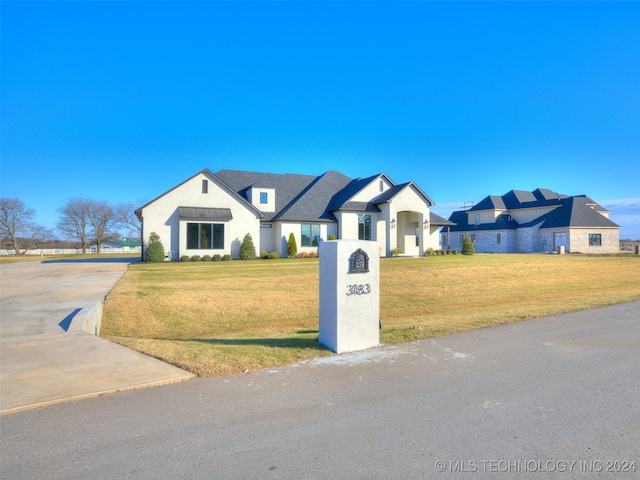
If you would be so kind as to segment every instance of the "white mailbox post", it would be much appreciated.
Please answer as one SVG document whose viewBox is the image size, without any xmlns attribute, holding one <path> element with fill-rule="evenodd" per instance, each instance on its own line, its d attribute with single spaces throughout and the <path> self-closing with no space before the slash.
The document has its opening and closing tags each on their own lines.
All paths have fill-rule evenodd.
<svg viewBox="0 0 640 480">
<path fill-rule="evenodd" d="M 320 264 L 319 279 L 320 283 L 319 294 L 319 343 L 338 353 L 361 350 L 379 345 L 380 308 L 379 303 L 379 254 L 377 242 L 354 240 L 321 241 L 319 248 Z"/>
</svg>

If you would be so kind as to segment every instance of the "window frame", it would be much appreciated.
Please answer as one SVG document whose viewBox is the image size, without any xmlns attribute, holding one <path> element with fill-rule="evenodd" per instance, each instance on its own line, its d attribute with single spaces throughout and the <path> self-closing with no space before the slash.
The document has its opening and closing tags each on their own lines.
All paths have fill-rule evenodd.
<svg viewBox="0 0 640 480">
<path fill-rule="evenodd" d="M 602 246 L 602 234 L 600 233 L 589 233 L 588 240 L 589 242 L 589 246 Z"/>
<path fill-rule="evenodd" d="M 371 241 L 371 224 L 372 222 L 371 215 L 367 214 L 358 214 L 358 239 L 360 240 Z"/>
<path fill-rule="evenodd" d="M 224 250 L 224 238 L 225 234 L 224 223 L 200 222 L 187 222 L 186 229 L 186 250 Z M 203 243 L 208 243 L 208 245 L 203 246 Z"/>
<path fill-rule="evenodd" d="M 202 194 L 208 194 L 208 181 L 207 179 L 203 179 L 202 182 Z"/>
<path fill-rule="evenodd" d="M 268 192 L 260 192 L 260 204 L 264 205 L 268 204 Z"/>
<path fill-rule="evenodd" d="M 320 242 L 321 225 L 316 223 L 301 223 L 301 247 L 318 247 Z M 304 231 L 308 228 L 307 232 Z"/>
</svg>

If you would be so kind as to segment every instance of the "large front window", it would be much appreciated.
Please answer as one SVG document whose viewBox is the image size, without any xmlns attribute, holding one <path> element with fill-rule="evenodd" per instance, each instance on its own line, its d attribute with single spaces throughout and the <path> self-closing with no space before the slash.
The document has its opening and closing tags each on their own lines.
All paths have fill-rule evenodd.
<svg viewBox="0 0 640 480">
<path fill-rule="evenodd" d="M 371 215 L 364 215 L 360 214 L 358 217 L 358 240 L 371 240 Z"/>
<path fill-rule="evenodd" d="M 306 247 L 319 246 L 320 240 L 320 224 L 301 224 L 301 246 Z"/>
<path fill-rule="evenodd" d="M 198 223 L 187 223 L 187 249 L 224 249 L 224 224 Z"/>
</svg>

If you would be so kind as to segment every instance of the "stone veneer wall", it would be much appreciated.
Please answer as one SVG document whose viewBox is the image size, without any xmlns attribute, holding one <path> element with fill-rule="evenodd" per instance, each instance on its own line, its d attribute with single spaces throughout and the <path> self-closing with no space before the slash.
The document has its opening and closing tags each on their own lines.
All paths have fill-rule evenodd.
<svg viewBox="0 0 640 480">
<path fill-rule="evenodd" d="M 537 227 L 529 227 L 525 228 L 521 228 L 517 230 L 516 239 L 516 253 L 529 253 L 533 251 L 534 240 L 536 239 L 537 235 Z"/>
<path fill-rule="evenodd" d="M 619 242 L 619 233 L 618 229 L 608 228 L 610 229 L 600 228 L 575 228 L 570 231 L 570 238 L 571 252 L 590 253 L 618 253 L 620 249 Z M 601 246 L 589 246 L 589 234 L 601 234 Z"/>
</svg>

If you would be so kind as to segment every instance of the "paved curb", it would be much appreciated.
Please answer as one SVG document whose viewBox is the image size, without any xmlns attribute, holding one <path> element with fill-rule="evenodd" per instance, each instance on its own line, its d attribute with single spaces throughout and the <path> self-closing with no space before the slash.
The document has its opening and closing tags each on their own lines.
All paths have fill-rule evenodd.
<svg viewBox="0 0 640 480">
<path fill-rule="evenodd" d="M 83 307 L 73 318 L 68 330 L 68 332 L 77 331 L 83 331 L 93 335 L 99 335 L 100 331 L 103 309 L 103 304 L 100 302 L 91 302 Z"/>
</svg>

